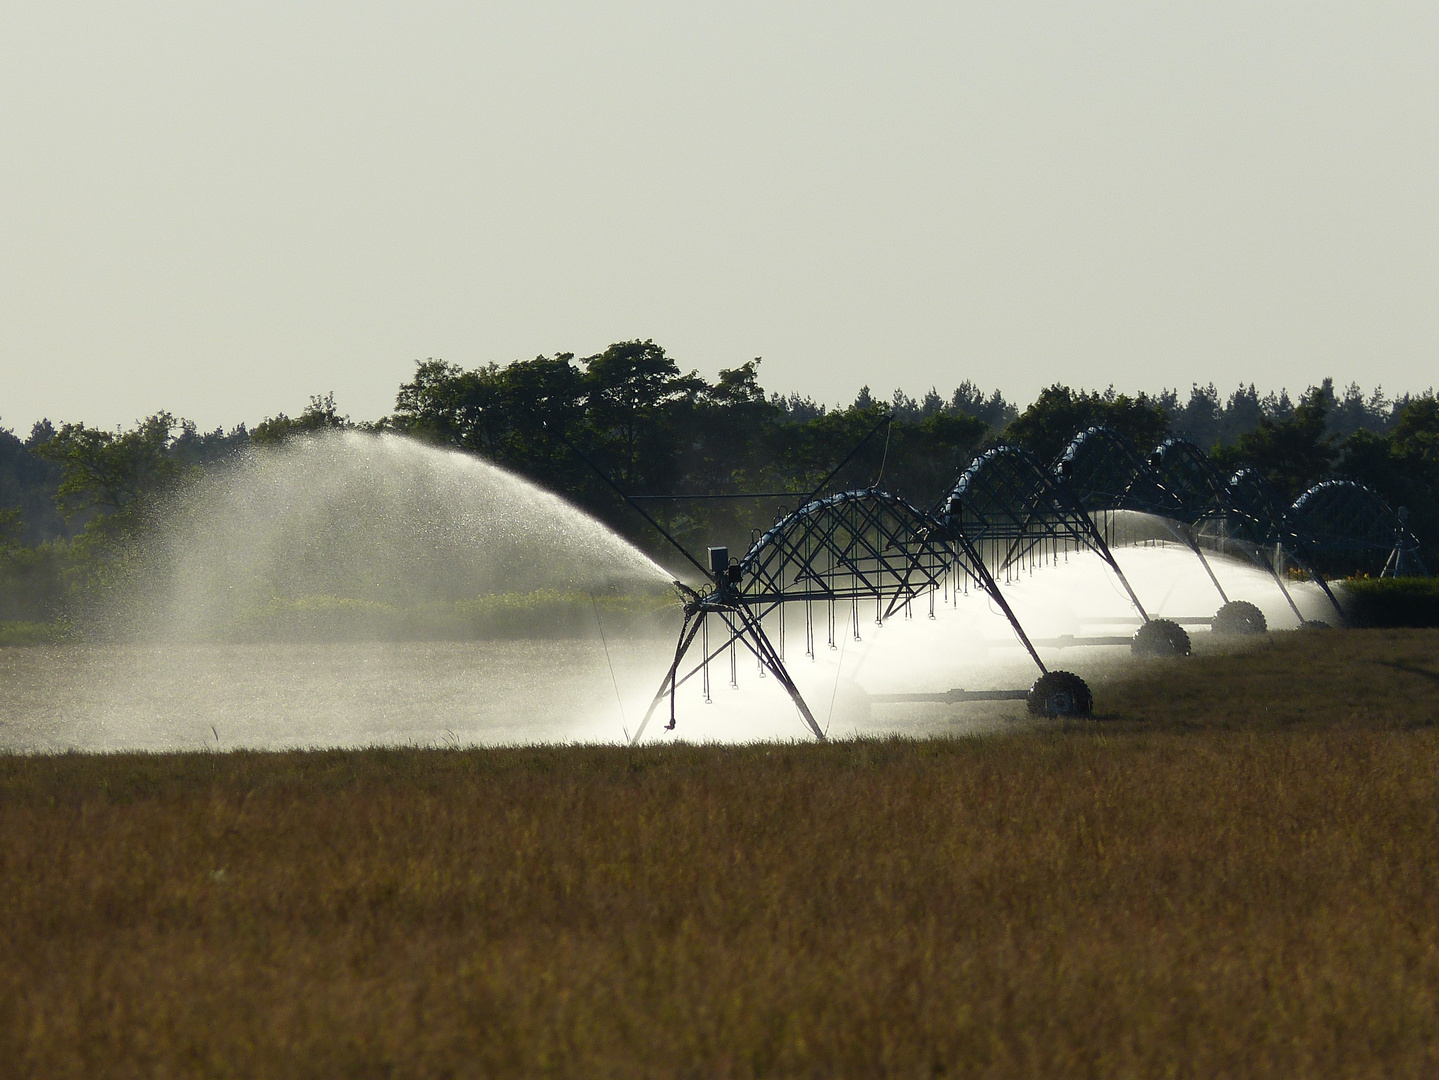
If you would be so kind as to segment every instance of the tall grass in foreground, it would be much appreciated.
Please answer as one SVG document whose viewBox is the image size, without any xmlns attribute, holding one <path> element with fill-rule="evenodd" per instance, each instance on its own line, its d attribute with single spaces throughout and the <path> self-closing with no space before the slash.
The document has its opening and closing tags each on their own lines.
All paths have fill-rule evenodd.
<svg viewBox="0 0 1439 1080">
<path fill-rule="evenodd" d="M 1114 723 L 984 740 L 628 750 L 583 748 L 0 759 L 0 1073 L 41 1076 L 934 1076 L 1429 1076 L 1439 1067 L 1439 677 L 1431 660 L 1439 635 L 1296 634 L 1243 655 L 1165 668 L 1109 692 Z M 1359 716 L 1346 698 L 1371 684 L 1399 705 Z"/>
</svg>

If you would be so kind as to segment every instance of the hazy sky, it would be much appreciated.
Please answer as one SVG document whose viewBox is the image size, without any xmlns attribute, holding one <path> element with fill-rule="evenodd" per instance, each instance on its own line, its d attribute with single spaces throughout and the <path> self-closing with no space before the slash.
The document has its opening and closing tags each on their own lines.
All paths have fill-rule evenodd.
<svg viewBox="0 0 1439 1080">
<path fill-rule="evenodd" d="M 1325 375 L 1401 391 L 1432 384 L 1439 334 L 1439 5 L 1429 3 L 637 3 L 130 3 L 57 1 L 0 5 L 0 423 L 24 433 L 38 416 L 114 425 L 166 407 L 210 427 L 303 408 L 309 395 L 330 390 L 356 419 L 384 414 L 416 358 L 439 357 L 467 366 L 649 337 L 706 375 L 762 354 L 765 386 L 848 402 L 859 387 L 948 390 L 967 377 L 1025 402 L 1049 381 L 1140 390 L 1202 382 L 1298 388 Z"/>
</svg>

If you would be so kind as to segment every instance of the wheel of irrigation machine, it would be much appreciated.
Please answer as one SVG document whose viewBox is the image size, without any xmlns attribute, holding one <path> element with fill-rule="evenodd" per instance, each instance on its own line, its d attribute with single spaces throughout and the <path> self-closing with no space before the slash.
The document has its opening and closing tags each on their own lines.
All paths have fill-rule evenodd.
<svg viewBox="0 0 1439 1080">
<path fill-rule="evenodd" d="M 1033 684 L 1026 699 L 1029 712 L 1034 715 L 1052 717 L 1088 717 L 1093 711 L 1093 696 L 1086 682 L 1076 674 L 1065 671 L 1051 671 L 1044 674 Z"/>
<path fill-rule="evenodd" d="M 1179 624 L 1167 619 L 1153 619 L 1142 625 L 1133 638 L 1131 648 L 1134 655 L 1149 657 L 1167 657 L 1188 656 L 1191 651 L 1191 642 L 1188 634 Z"/>
<path fill-rule="evenodd" d="M 1267 620 L 1262 610 L 1255 604 L 1245 601 L 1229 601 L 1220 608 L 1212 620 L 1211 627 L 1213 633 L 1226 636 L 1258 635 L 1267 632 Z"/>
</svg>

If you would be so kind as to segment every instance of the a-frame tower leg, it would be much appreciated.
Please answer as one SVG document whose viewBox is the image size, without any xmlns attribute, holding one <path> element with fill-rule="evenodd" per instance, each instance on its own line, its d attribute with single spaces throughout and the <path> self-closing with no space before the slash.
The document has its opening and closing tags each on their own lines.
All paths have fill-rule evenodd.
<svg viewBox="0 0 1439 1080">
<path fill-rule="evenodd" d="M 671 722 L 674 722 L 674 699 L 677 670 L 697 635 L 706 616 L 702 609 L 693 616 L 687 615 L 685 623 L 681 629 L 674 658 L 640 724 L 630 742 L 631 746 L 637 745 L 656 709 L 668 693 L 671 704 Z"/>
</svg>

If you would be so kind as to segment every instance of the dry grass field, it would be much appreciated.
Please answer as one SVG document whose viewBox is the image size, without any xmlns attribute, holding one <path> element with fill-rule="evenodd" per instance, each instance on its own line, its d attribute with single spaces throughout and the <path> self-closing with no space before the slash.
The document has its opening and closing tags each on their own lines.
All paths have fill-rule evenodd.
<svg viewBox="0 0 1439 1080">
<path fill-rule="evenodd" d="M 1274 636 L 1235 655 L 1203 655 L 1096 688 L 1102 720 L 975 740 L 636 750 L 583 748 L 0 759 L 0 1075 L 45 1077 L 840 1076 L 1130 1077 L 1436 1076 L 1439 1060 L 1439 631 L 1333 631 Z"/>
</svg>

